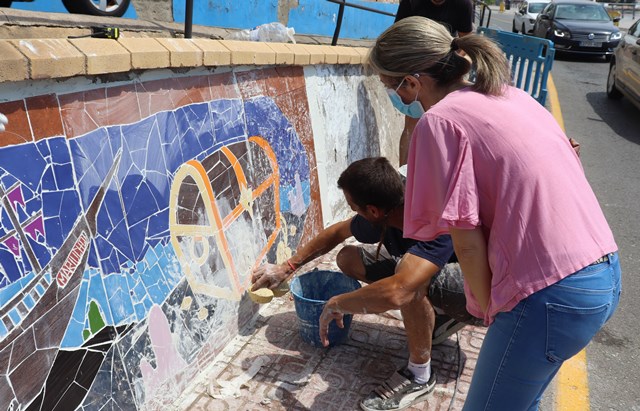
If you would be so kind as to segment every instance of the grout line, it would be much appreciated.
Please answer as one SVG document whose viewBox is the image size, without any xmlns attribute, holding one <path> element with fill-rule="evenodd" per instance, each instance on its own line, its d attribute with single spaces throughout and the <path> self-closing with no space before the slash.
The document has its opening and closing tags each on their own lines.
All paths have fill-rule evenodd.
<svg viewBox="0 0 640 411">
<path fill-rule="evenodd" d="M 555 410 L 560 411 L 590 411 L 586 349 L 584 349 L 563 364 L 558 373 L 556 379 L 556 393 Z M 550 100 L 550 111 L 564 132 L 566 132 L 556 87 L 550 74 L 548 80 L 548 96 Z"/>
</svg>

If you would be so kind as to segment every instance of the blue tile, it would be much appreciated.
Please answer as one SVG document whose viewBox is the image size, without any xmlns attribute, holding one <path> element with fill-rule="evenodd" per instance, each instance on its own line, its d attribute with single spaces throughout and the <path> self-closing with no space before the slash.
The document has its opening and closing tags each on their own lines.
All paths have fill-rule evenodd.
<svg viewBox="0 0 640 411">
<path fill-rule="evenodd" d="M 46 245 L 38 243 L 34 241 L 27 235 L 27 239 L 35 255 L 40 267 L 44 267 L 48 264 L 52 257 L 49 250 Z"/>
<path fill-rule="evenodd" d="M 42 285 L 38 284 L 35 287 L 36 290 L 41 297 L 45 292 L 46 291 Z"/>
<path fill-rule="evenodd" d="M 85 328 L 85 322 L 87 317 L 88 303 L 88 291 L 89 279 L 92 271 L 88 270 L 83 273 L 83 279 L 81 283 L 77 301 L 71 318 L 68 324 L 66 332 L 61 344 L 61 348 L 74 348 L 79 347 L 84 343 L 83 332 Z"/>
<path fill-rule="evenodd" d="M 94 241 L 92 241 L 90 246 L 89 253 L 87 261 L 87 265 L 90 267 L 95 268 L 99 267 L 99 259 L 97 253 L 96 246 Z"/>
<path fill-rule="evenodd" d="M 33 308 L 35 306 L 35 302 L 31 296 L 32 295 L 26 295 L 23 299 L 23 301 L 29 310 Z"/>
<path fill-rule="evenodd" d="M 135 304 L 135 308 L 136 316 L 137 321 L 142 321 L 145 319 L 147 315 L 147 311 L 143 303 L 137 303 L 139 304 Z"/>
<path fill-rule="evenodd" d="M 3 339 L 7 334 L 8 336 L 8 331 L 5 325 L 4 326 L 4 322 L 0 321 L 0 339 Z"/>
<path fill-rule="evenodd" d="M 17 309 L 14 308 L 8 312 L 8 314 L 12 321 L 14 325 L 17 325 L 22 321 L 18 312 L 17 313 Z"/>
<path fill-rule="evenodd" d="M 42 190 L 51 191 L 57 190 L 57 187 L 53 172 L 53 165 L 48 165 L 44 173 L 42 181 Z"/>
<path fill-rule="evenodd" d="M 128 259 L 133 261 L 135 257 L 133 251 L 130 240 L 128 227 L 126 225 L 125 221 L 121 221 L 109 234 L 107 238 L 110 243 L 118 250 Z M 101 256 L 108 255 L 108 253 L 103 253 L 99 245 L 99 253 Z"/>
<path fill-rule="evenodd" d="M 231 140 L 235 140 L 239 137 L 247 137 L 247 131 L 244 122 L 244 108 L 241 100 L 237 99 L 229 100 L 227 99 L 213 100 L 209 103 L 215 138 L 215 144 L 226 143 Z"/>
<path fill-rule="evenodd" d="M 70 163 L 60 165 L 54 167 L 55 176 L 57 184 L 58 189 L 62 190 L 65 189 L 74 188 L 73 169 Z"/>
<path fill-rule="evenodd" d="M 105 285 L 103 281 L 103 278 L 100 272 L 96 270 L 94 274 L 90 277 L 88 291 L 88 301 L 95 301 L 100 308 L 100 310 L 102 313 L 106 324 L 114 324 L 114 323 L 109 306 L 107 295 L 105 291 Z"/>
<path fill-rule="evenodd" d="M 132 226 L 156 213 L 160 209 L 148 185 L 145 181 L 141 180 L 141 176 L 129 176 L 124 182 L 122 190 L 124 206 L 127 217 L 128 224 Z"/>
<path fill-rule="evenodd" d="M 170 235 L 169 228 L 169 211 L 167 207 L 165 209 L 153 215 L 149 218 L 147 238 L 150 239 L 159 239 L 166 238 Z M 155 241 L 153 244 L 155 245 Z"/>
<path fill-rule="evenodd" d="M 46 140 L 49 145 L 53 163 L 64 164 L 69 163 L 71 160 L 70 152 L 69 151 L 69 147 L 67 143 L 67 139 L 63 137 L 58 137 L 52 138 Z"/>
<path fill-rule="evenodd" d="M 268 141 L 275 153 L 279 167 L 281 181 L 289 185 L 293 185 L 295 173 L 299 174 L 301 181 L 309 180 L 309 168 L 305 149 L 296 133 L 293 127 L 271 98 L 260 97 L 245 102 L 248 134 L 253 135 L 260 135 Z"/>
<path fill-rule="evenodd" d="M 115 158 L 116 154 L 121 150 L 122 146 L 122 133 L 121 126 L 112 126 L 107 129 L 109 145 L 110 147 L 112 157 Z"/>
<path fill-rule="evenodd" d="M 117 275 L 109 275 L 104 278 L 104 282 L 110 309 L 113 316 L 114 325 L 117 325 L 128 322 L 128 321 L 134 313 L 133 307 L 126 281 L 123 276 Z"/>
<path fill-rule="evenodd" d="M 45 218 L 44 223 L 46 235 L 46 241 L 48 245 L 56 250 L 60 248 L 64 241 L 61 224 L 59 219 L 56 215 L 56 217 Z"/>
<path fill-rule="evenodd" d="M 0 306 L 2 306 L 10 300 L 17 294 L 21 292 L 24 287 L 34 278 L 34 274 L 30 273 L 22 278 L 6 286 L 0 290 Z"/>
<path fill-rule="evenodd" d="M 70 140 L 69 144 L 75 172 L 75 177 L 78 182 L 78 189 L 81 193 L 82 203 L 86 210 L 95 193 L 102 183 L 104 177 L 113 163 L 113 159 L 108 140 L 108 135 L 104 129 L 98 129 L 82 137 Z"/>
<path fill-rule="evenodd" d="M 42 139 L 44 140 L 39 140 L 36 144 L 36 146 L 42 157 L 45 158 L 49 157 L 51 154 L 49 147 L 49 141 L 52 139 Z"/>
<path fill-rule="evenodd" d="M 9 282 L 13 282 L 17 280 L 21 277 L 23 273 L 20 266 L 19 266 L 13 253 L 4 248 L 4 244 L 0 250 L 0 265 L 2 265 L 3 270 Z"/>
<path fill-rule="evenodd" d="M 81 212 L 78 195 L 75 190 L 62 191 L 62 197 L 60 213 L 60 220 L 62 225 L 63 233 L 67 236 L 73 228 Z"/>
<path fill-rule="evenodd" d="M 148 222 L 144 221 L 133 226 L 129 228 L 129 233 L 131 240 L 131 244 L 133 249 L 134 257 L 133 261 L 138 261 L 142 258 L 148 247 L 148 245 L 145 240 L 146 240 L 147 230 L 147 223 Z"/>
<path fill-rule="evenodd" d="M 25 144 L 5 147 L 0 150 L 0 167 L 26 185 L 32 190 L 36 190 L 39 186 L 47 164 L 34 143 Z M 28 163 L 28 167 L 24 166 Z"/>
</svg>

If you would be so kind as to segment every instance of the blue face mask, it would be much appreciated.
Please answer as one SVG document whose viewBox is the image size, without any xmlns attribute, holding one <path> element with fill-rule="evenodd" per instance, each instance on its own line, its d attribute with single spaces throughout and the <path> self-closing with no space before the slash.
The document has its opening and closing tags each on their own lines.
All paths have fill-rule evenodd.
<svg viewBox="0 0 640 411">
<path fill-rule="evenodd" d="M 392 104 L 399 112 L 407 116 L 414 118 L 420 118 L 425 111 L 422 105 L 418 100 L 418 94 L 413 102 L 409 104 L 404 103 L 399 95 L 397 91 L 402 85 L 404 78 L 396 89 L 386 89 Z"/>
</svg>

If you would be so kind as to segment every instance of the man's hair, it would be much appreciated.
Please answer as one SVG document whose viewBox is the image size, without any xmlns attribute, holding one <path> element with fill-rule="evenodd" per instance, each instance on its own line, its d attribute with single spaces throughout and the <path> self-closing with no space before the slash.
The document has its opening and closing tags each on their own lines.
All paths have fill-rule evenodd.
<svg viewBox="0 0 640 411">
<path fill-rule="evenodd" d="M 342 173 L 339 178 L 337 183 L 338 187 L 344 191 L 349 193 L 353 202 L 361 208 L 365 208 L 368 205 L 372 205 L 387 211 L 404 204 L 404 186 L 401 175 L 390 163 L 385 157 L 373 157 L 356 161 L 349 165 Z"/>
</svg>

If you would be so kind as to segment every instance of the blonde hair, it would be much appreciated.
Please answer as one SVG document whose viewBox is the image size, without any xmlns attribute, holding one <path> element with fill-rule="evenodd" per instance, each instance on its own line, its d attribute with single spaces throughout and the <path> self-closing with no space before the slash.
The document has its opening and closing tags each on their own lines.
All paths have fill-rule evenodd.
<svg viewBox="0 0 640 411">
<path fill-rule="evenodd" d="M 469 60 L 455 52 L 456 48 L 464 51 L 476 66 L 476 80 L 472 88 L 478 92 L 491 95 L 501 95 L 510 81 L 510 73 L 507 59 L 501 49 L 491 40 L 483 36 L 471 34 L 455 40 L 443 25 L 425 17 L 413 16 L 401 20 L 393 25 L 379 36 L 368 57 L 368 63 L 373 70 L 382 75 L 397 78 L 415 74 L 427 74 L 436 80 L 438 85 L 446 86 L 461 80 L 472 68 Z"/>
</svg>

